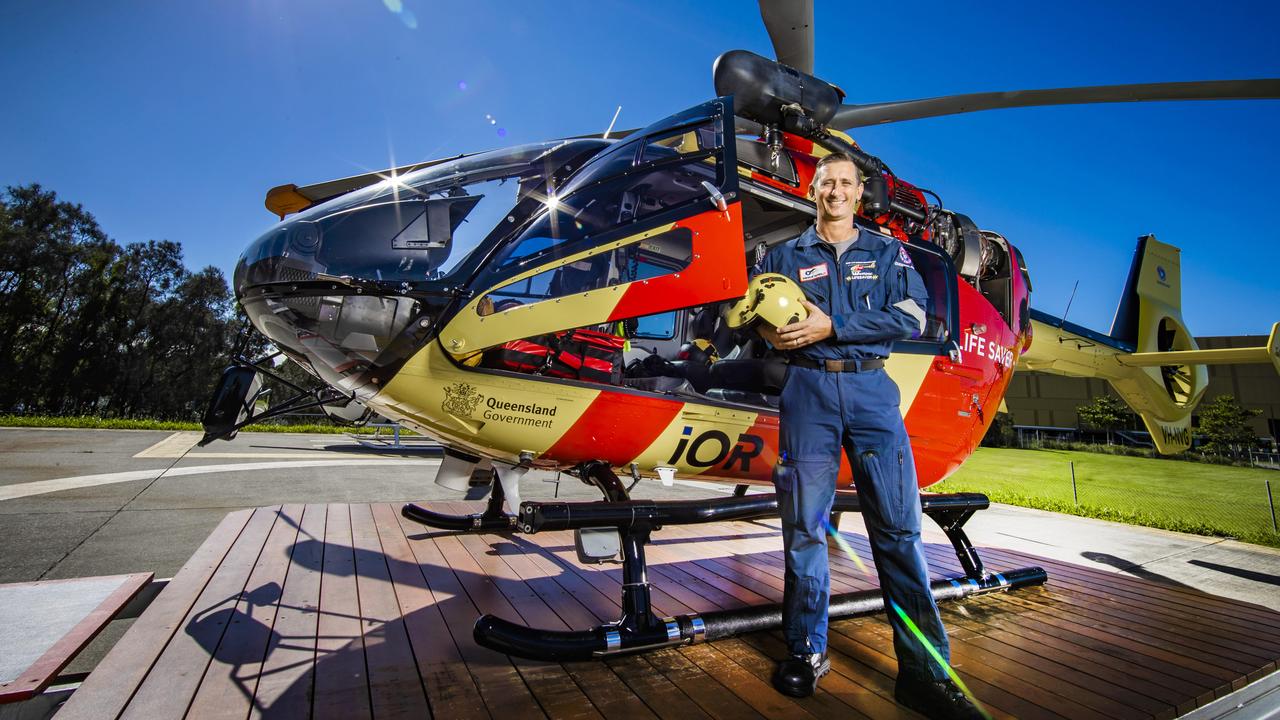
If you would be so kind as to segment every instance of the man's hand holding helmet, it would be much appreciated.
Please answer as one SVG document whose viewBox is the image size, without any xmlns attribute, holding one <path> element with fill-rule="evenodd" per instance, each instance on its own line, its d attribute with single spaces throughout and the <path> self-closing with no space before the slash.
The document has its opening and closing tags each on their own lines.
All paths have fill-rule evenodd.
<svg viewBox="0 0 1280 720">
<path fill-rule="evenodd" d="M 831 319 L 819 308 L 808 301 L 799 286 L 787 276 L 775 273 L 763 273 L 751 279 L 745 296 L 726 309 L 724 318 L 729 327 L 737 329 L 754 325 L 761 336 L 779 349 L 794 350 L 833 336 Z"/>
<path fill-rule="evenodd" d="M 803 320 L 774 329 L 762 322 L 757 328 L 760 335 L 775 347 L 782 350 L 794 350 L 826 339 L 835 335 L 831 319 L 820 308 L 806 300 L 801 300 L 809 315 Z"/>
</svg>

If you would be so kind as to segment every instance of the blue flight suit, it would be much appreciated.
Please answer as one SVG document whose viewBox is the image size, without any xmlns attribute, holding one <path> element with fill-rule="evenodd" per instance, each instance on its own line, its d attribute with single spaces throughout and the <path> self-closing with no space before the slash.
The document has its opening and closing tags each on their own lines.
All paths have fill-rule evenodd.
<svg viewBox="0 0 1280 720">
<path fill-rule="evenodd" d="M 785 555 L 784 634 L 791 653 L 806 654 L 825 652 L 830 584 L 825 530 L 833 502 L 841 448 L 850 460 L 893 635 L 900 670 L 938 679 L 947 677 L 889 605 L 896 601 L 944 658 L 949 660 L 949 645 L 930 589 L 920 533 L 922 520 L 913 455 L 899 408 L 899 389 L 883 368 L 857 372 L 840 372 L 790 365 L 781 398 L 781 458 L 774 475 L 782 521 Z M 857 225 L 858 238 L 837 261 L 834 247 L 819 238 L 814 227 L 769 252 L 756 271 L 781 273 L 795 280 L 810 301 L 831 317 L 835 336 L 788 354 L 818 361 L 887 359 L 896 340 L 920 336 L 926 325 L 927 291 L 900 241 Z"/>
</svg>

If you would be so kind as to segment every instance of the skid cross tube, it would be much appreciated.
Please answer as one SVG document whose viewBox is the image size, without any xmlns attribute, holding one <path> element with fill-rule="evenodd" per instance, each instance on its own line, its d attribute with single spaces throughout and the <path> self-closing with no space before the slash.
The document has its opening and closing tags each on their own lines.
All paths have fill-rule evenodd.
<svg viewBox="0 0 1280 720">
<path fill-rule="evenodd" d="M 618 621 L 586 630 L 571 631 L 539 630 L 486 614 L 477 620 L 473 633 L 478 644 L 506 654 L 540 660 L 571 661 L 717 639 L 741 633 L 779 628 L 782 622 L 782 606 L 777 604 L 659 618 L 652 610 L 644 554 L 651 532 L 664 526 L 777 517 L 778 509 L 775 494 L 737 495 L 730 497 L 695 500 L 636 500 L 593 502 L 522 502 L 516 527 L 523 532 L 610 527 L 619 531 L 623 558 L 622 613 Z M 952 542 L 966 576 L 931 582 L 931 592 L 937 602 L 1044 583 L 1047 573 L 1037 566 L 988 575 L 962 527 L 975 512 L 990 506 L 986 496 L 974 493 L 921 495 L 922 512 L 934 519 Z M 830 596 L 829 618 L 837 619 L 882 612 L 884 599 L 878 589 Z M 604 462 L 581 465 L 582 479 L 605 490 L 616 486 L 609 479 L 613 472 Z M 856 494 L 837 494 L 832 512 L 861 512 Z"/>
</svg>

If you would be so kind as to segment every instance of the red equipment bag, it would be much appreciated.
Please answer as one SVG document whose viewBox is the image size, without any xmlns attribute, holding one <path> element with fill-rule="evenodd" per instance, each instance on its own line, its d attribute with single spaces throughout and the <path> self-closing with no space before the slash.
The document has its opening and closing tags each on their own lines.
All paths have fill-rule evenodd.
<svg viewBox="0 0 1280 720">
<path fill-rule="evenodd" d="M 591 330 L 577 329 L 511 341 L 485 353 L 484 363 L 486 367 L 601 383 L 620 384 L 623 370 L 623 348 L 625 339 L 616 335 Z"/>
</svg>

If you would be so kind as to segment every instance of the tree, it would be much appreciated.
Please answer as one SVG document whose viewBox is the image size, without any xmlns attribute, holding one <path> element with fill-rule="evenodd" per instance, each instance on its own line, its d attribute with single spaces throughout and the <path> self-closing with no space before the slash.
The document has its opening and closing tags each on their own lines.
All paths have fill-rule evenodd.
<svg viewBox="0 0 1280 720">
<path fill-rule="evenodd" d="M 1127 406 L 1112 395 L 1098 395 L 1091 403 L 1077 407 L 1077 414 L 1081 423 L 1097 430 L 1102 430 L 1106 432 L 1108 445 L 1112 444 L 1112 432 L 1123 427 L 1129 414 Z"/>
<path fill-rule="evenodd" d="M 1012 416 L 1006 412 L 998 412 L 995 418 L 985 434 L 981 444 L 987 447 L 1014 447 L 1016 438 L 1016 432 Z"/>
<path fill-rule="evenodd" d="M 0 411 L 192 419 L 199 417 L 222 367 L 226 364 L 234 339 L 232 300 L 222 273 L 213 267 L 193 274 L 184 267 L 180 243 L 154 240 L 122 247 L 105 235 L 92 216 L 80 206 L 58 200 L 55 193 L 34 185 L 6 188 L 0 195 L 0 360 Z"/>
<path fill-rule="evenodd" d="M 1257 436 L 1248 421 L 1260 414 L 1260 410 L 1243 408 L 1232 395 L 1220 395 L 1212 401 L 1201 406 L 1199 413 L 1199 431 L 1207 441 L 1202 447 L 1202 451 L 1208 454 L 1233 456 L 1252 447 L 1257 441 Z"/>
</svg>

